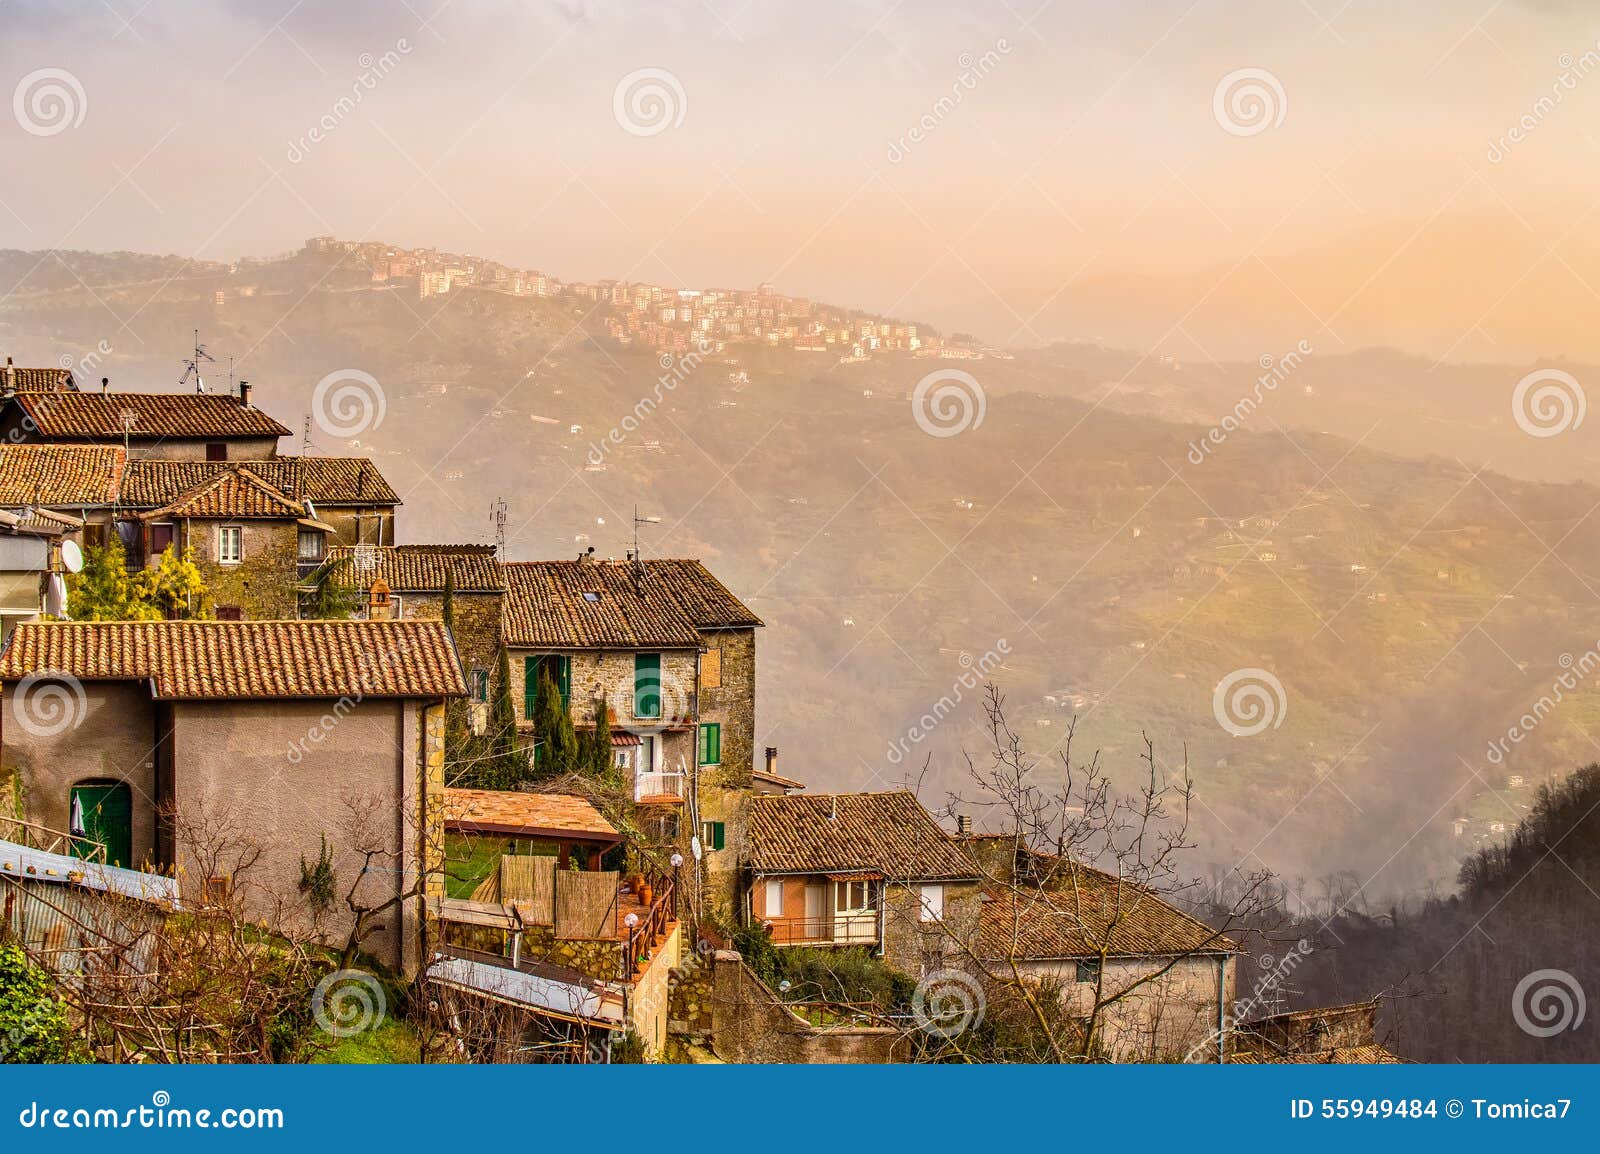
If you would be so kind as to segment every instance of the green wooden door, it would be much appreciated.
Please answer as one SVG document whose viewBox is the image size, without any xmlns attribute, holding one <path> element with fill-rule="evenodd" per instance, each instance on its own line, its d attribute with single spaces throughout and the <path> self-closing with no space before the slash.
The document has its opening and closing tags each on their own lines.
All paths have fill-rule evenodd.
<svg viewBox="0 0 1600 1154">
<path fill-rule="evenodd" d="M 72 847 L 74 856 L 87 857 L 92 856 L 97 842 L 105 846 L 107 863 L 131 868 L 133 864 L 132 843 L 132 803 L 130 787 L 124 783 L 86 783 L 72 787 L 69 803 L 74 834 L 82 831 L 82 838 L 74 841 Z"/>
<path fill-rule="evenodd" d="M 635 657 L 635 716 L 641 718 L 659 718 L 661 714 L 661 655 L 657 653 L 637 653 Z"/>
</svg>

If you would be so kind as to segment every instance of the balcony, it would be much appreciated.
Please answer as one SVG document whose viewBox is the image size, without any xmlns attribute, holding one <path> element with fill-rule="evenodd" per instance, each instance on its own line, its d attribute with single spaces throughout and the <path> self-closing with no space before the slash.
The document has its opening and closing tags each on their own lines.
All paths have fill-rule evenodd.
<svg viewBox="0 0 1600 1154">
<path fill-rule="evenodd" d="M 770 930 L 773 943 L 782 946 L 823 946 L 876 945 L 878 941 L 878 913 L 873 910 L 841 912 L 817 918 L 788 918 L 780 917 L 765 919 L 764 923 Z"/>
<path fill-rule="evenodd" d="M 686 794 L 686 773 L 641 772 L 634 775 L 634 799 L 635 803 L 681 804 Z"/>
</svg>

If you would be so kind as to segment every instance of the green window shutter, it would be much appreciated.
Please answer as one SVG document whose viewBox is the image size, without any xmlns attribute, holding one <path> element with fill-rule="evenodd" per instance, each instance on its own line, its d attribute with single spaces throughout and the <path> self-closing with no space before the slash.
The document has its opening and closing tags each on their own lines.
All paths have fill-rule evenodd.
<svg viewBox="0 0 1600 1154">
<path fill-rule="evenodd" d="M 714 723 L 707 723 L 700 726 L 699 761 L 700 765 L 720 765 L 720 724 Z"/>
<path fill-rule="evenodd" d="M 635 657 L 635 715 L 642 718 L 659 718 L 661 714 L 661 655 L 657 653 L 638 653 Z"/>
<path fill-rule="evenodd" d="M 562 701 L 564 707 L 569 704 L 571 693 L 571 656 L 560 656 L 555 659 L 557 666 L 555 678 L 558 685 Z"/>
<path fill-rule="evenodd" d="M 708 850 L 722 850 L 725 846 L 725 823 L 718 821 L 707 821 L 702 823 L 701 838 L 703 847 Z"/>
<path fill-rule="evenodd" d="M 524 719 L 531 721 L 534 715 L 537 693 L 539 662 L 535 656 L 529 655 L 524 660 L 525 685 L 524 696 Z"/>
</svg>

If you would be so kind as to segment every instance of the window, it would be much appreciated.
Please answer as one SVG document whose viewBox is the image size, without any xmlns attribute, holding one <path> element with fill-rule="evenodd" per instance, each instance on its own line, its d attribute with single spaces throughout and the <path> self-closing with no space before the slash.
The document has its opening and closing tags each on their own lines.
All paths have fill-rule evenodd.
<svg viewBox="0 0 1600 1154">
<path fill-rule="evenodd" d="M 403 598 L 399 595 L 391 595 L 389 599 L 390 605 L 390 616 L 386 619 L 398 621 L 402 619 L 402 606 Z"/>
<path fill-rule="evenodd" d="M 595 591 L 585 591 L 582 595 L 584 601 L 590 603 L 598 603 L 601 599 L 600 593 Z"/>
<path fill-rule="evenodd" d="M 701 657 L 700 672 L 700 686 L 704 689 L 713 689 L 720 688 L 722 684 L 722 652 L 720 647 L 709 648 Z"/>
<path fill-rule="evenodd" d="M 718 821 L 707 821 L 702 823 L 701 832 L 701 840 L 703 848 L 709 850 L 721 850 L 725 848 L 725 823 Z"/>
<path fill-rule="evenodd" d="M 214 608 L 217 621 L 242 621 L 243 619 L 241 607 L 233 606 L 218 605 Z"/>
<path fill-rule="evenodd" d="M 1100 964 L 1098 960 L 1078 961 L 1076 967 L 1075 981 L 1082 984 L 1094 984 L 1098 982 L 1100 971 Z"/>
<path fill-rule="evenodd" d="M 524 660 L 524 718 L 531 721 L 535 712 L 538 686 L 541 672 L 548 672 L 560 692 L 563 708 L 570 700 L 571 670 L 571 657 L 559 655 L 546 654 L 542 655 L 528 655 Z"/>
<path fill-rule="evenodd" d="M 943 916 L 945 892 L 945 887 L 941 884 L 924 884 L 919 887 L 920 893 L 920 921 L 931 922 L 941 920 Z"/>
<path fill-rule="evenodd" d="M 221 526 L 218 530 L 218 562 L 224 564 L 239 564 L 242 560 L 242 526 Z"/>
<path fill-rule="evenodd" d="M 841 913 L 859 912 L 873 909 L 873 896 L 871 882 L 866 880 L 835 881 L 835 911 Z"/>
<path fill-rule="evenodd" d="M 212 462 L 227 461 L 227 446 L 225 442 L 207 442 L 206 447 L 206 460 Z"/>
<path fill-rule="evenodd" d="M 783 883 L 781 879 L 768 879 L 765 883 L 764 912 L 767 917 L 783 917 Z"/>
<path fill-rule="evenodd" d="M 155 523 L 150 526 L 149 534 L 151 555 L 158 557 L 174 544 L 175 534 L 175 526 L 171 523 Z"/>
<path fill-rule="evenodd" d="M 698 763 L 703 766 L 720 765 L 721 760 L 720 741 L 720 724 L 708 723 L 700 725 Z"/>
<path fill-rule="evenodd" d="M 225 907 L 231 897 L 231 876 L 224 876 L 207 877 L 203 883 L 202 904 L 207 907 Z"/>
<path fill-rule="evenodd" d="M 661 655 L 657 653 L 638 653 L 635 657 L 635 716 L 641 718 L 659 718 L 661 714 Z"/>
<path fill-rule="evenodd" d="M 325 534 L 319 530 L 300 529 L 298 536 L 298 559 L 302 562 L 318 562 L 324 557 Z"/>
<path fill-rule="evenodd" d="M 478 668 L 473 668 L 470 673 L 471 698 L 474 703 L 487 703 L 489 692 L 489 674 L 486 669 Z"/>
</svg>

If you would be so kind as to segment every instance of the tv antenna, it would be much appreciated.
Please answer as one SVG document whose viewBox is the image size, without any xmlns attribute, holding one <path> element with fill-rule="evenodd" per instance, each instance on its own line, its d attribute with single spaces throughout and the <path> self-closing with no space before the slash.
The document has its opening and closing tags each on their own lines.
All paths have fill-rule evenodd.
<svg viewBox="0 0 1600 1154">
<path fill-rule="evenodd" d="M 201 366 L 205 363 L 215 363 L 215 359 L 199 341 L 199 331 L 195 328 L 192 357 L 184 360 L 185 370 L 180 380 L 180 386 L 187 384 L 192 377 L 196 386 L 196 394 L 203 394 L 205 390 Z M 230 389 L 231 387 L 231 366 L 230 368 Z"/>
<path fill-rule="evenodd" d="M 503 564 L 505 560 L 507 509 L 507 504 L 503 498 L 496 498 L 492 508 L 492 518 L 495 529 L 495 538 L 497 557 Z"/>
<path fill-rule="evenodd" d="M 661 518 L 656 515 L 641 517 L 635 504 L 633 511 L 633 547 L 630 557 L 636 589 L 642 581 L 643 573 L 643 568 L 638 536 L 638 527 L 642 524 L 660 524 Z"/>
</svg>

